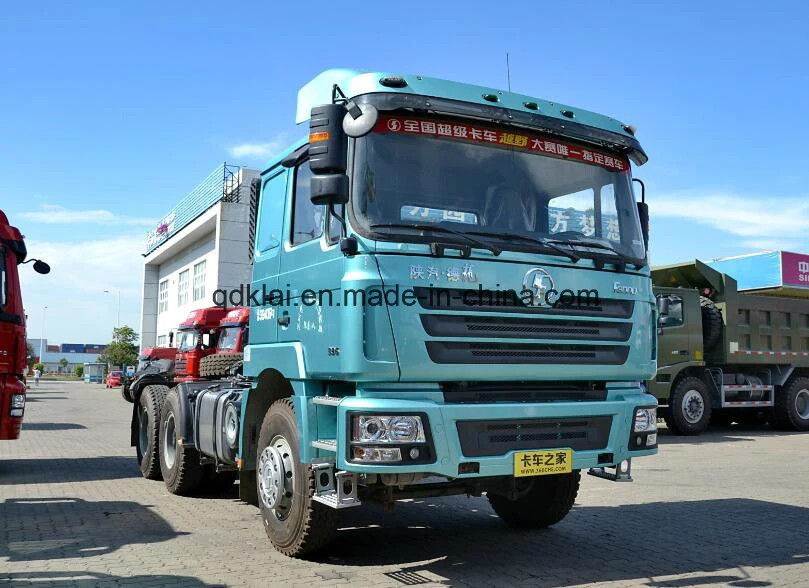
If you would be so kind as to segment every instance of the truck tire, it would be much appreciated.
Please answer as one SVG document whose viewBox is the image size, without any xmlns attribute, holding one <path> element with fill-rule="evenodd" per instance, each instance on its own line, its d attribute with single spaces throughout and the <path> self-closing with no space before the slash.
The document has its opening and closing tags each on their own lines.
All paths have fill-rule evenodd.
<svg viewBox="0 0 809 588">
<path fill-rule="evenodd" d="M 714 348 L 720 340 L 722 335 L 723 323 L 721 312 L 709 298 L 700 296 L 700 302 L 702 323 L 703 341 L 704 349 L 708 351 Z"/>
<path fill-rule="evenodd" d="M 153 480 L 161 480 L 161 474 L 159 460 L 159 423 L 161 410 L 168 388 L 164 386 L 151 385 L 145 387 L 138 400 L 138 442 L 136 446 L 136 454 L 142 474 L 145 478 Z"/>
<path fill-rule="evenodd" d="M 180 495 L 189 495 L 199 488 L 205 474 L 205 468 L 200 462 L 200 455 L 196 449 L 181 442 L 181 432 L 183 428 L 179 420 L 181 412 L 179 394 L 173 388 L 167 395 L 161 411 L 160 422 L 160 447 L 159 456 L 161 473 L 167 489 L 173 494 Z"/>
<path fill-rule="evenodd" d="M 326 547 L 335 538 L 337 523 L 337 513 L 335 509 L 313 500 L 315 481 L 311 466 L 300 463 L 299 450 L 299 438 L 294 411 L 291 400 L 287 398 L 274 402 L 267 412 L 261 427 L 257 448 L 257 464 L 256 479 L 259 504 L 265 530 L 273 545 L 279 552 L 292 557 L 300 557 L 312 554 Z"/>
<path fill-rule="evenodd" d="M 228 375 L 230 368 L 237 362 L 242 361 L 243 357 L 243 353 L 219 353 L 203 357 L 200 363 L 200 377 L 219 377 Z"/>
<path fill-rule="evenodd" d="M 702 379 L 690 375 L 678 381 L 671 393 L 669 400 L 669 409 L 665 414 L 665 421 L 670 431 L 677 435 L 698 435 L 704 432 L 707 428 L 711 418 L 711 400 L 708 387 Z"/>
<path fill-rule="evenodd" d="M 567 474 L 562 474 L 533 477 L 533 486 L 525 493 L 515 500 L 511 500 L 507 497 L 499 494 L 489 494 L 488 499 L 491 506 L 497 515 L 507 524 L 512 527 L 524 529 L 538 529 L 550 526 L 562 520 L 568 513 L 574 504 L 578 492 L 580 481 L 580 470 Z"/>
<path fill-rule="evenodd" d="M 795 378 L 780 390 L 776 390 L 775 399 L 775 404 L 772 414 L 775 427 L 781 430 L 809 431 L 809 378 L 803 376 Z"/>
</svg>

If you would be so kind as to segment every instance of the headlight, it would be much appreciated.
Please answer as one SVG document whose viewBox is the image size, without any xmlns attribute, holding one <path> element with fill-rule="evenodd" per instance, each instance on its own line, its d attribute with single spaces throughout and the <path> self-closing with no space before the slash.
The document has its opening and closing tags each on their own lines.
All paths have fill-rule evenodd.
<svg viewBox="0 0 809 588">
<path fill-rule="evenodd" d="M 402 443 L 425 442 L 426 439 L 421 417 L 412 415 L 387 416 L 377 415 L 358 415 L 353 417 L 352 434 L 352 442 L 361 443 Z"/>
<path fill-rule="evenodd" d="M 638 433 L 646 433 L 655 432 L 657 429 L 657 424 L 656 407 L 643 407 L 636 409 L 635 414 L 633 432 Z"/>
<path fill-rule="evenodd" d="M 11 397 L 11 409 L 20 409 L 25 407 L 25 395 L 21 394 L 13 394 Z"/>
</svg>

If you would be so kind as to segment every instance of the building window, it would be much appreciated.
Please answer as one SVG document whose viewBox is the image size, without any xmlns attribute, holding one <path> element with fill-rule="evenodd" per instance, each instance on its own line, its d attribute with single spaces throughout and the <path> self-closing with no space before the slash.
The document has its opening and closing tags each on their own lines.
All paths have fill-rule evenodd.
<svg viewBox="0 0 809 588">
<path fill-rule="evenodd" d="M 761 320 L 764 325 L 769 326 L 772 324 L 771 315 L 771 311 L 761 311 L 760 318 L 761 316 Z"/>
<path fill-rule="evenodd" d="M 784 312 L 783 315 L 783 326 L 787 328 L 792 328 L 791 313 L 788 312 Z"/>
<path fill-rule="evenodd" d="M 206 260 L 204 260 L 194 265 L 193 270 L 194 274 L 193 279 L 193 300 L 196 301 L 203 299 L 205 295 L 206 265 Z"/>
<path fill-rule="evenodd" d="M 772 347 L 772 336 L 770 335 L 762 335 L 761 338 L 761 347 L 765 350 L 769 350 L 770 352 L 773 348 Z"/>
<path fill-rule="evenodd" d="M 158 296 L 158 313 L 162 313 L 168 310 L 168 280 L 164 280 L 159 283 Z"/>
<path fill-rule="evenodd" d="M 786 351 L 792 351 L 792 337 L 790 336 L 784 336 L 783 339 L 783 350 Z"/>
<path fill-rule="evenodd" d="M 749 334 L 744 334 L 741 338 L 741 347 L 744 349 L 751 349 L 751 335 Z"/>
<path fill-rule="evenodd" d="M 166 347 L 167 337 L 166 335 L 162 335 L 157 337 L 157 346 L 160 347 Z"/>
<path fill-rule="evenodd" d="M 742 325 L 750 325 L 750 309 L 739 309 L 738 312 L 740 317 L 739 324 Z"/>
<path fill-rule="evenodd" d="M 188 303 L 189 289 L 189 270 L 184 270 L 179 273 L 178 282 L 178 306 L 182 306 Z"/>
</svg>

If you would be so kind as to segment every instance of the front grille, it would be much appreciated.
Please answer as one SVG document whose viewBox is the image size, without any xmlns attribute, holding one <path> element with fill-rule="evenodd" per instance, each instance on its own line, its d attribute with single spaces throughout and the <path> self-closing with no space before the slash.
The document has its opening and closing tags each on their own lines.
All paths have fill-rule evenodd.
<svg viewBox="0 0 809 588">
<path fill-rule="evenodd" d="M 577 451 L 602 449 L 607 447 L 613 416 L 576 417 L 555 419 L 532 419 L 489 421 L 460 421 L 456 423 L 463 456 L 468 457 L 497 456 L 516 450 L 534 450 L 564 448 L 570 448 Z"/>
<path fill-rule="evenodd" d="M 574 364 L 585 365 L 589 364 L 616 365 L 624 364 L 628 356 L 629 346 L 619 345 L 536 344 L 488 343 L 472 343 L 433 341 L 426 341 L 425 345 L 430 359 L 436 364 L 491 364 L 495 363 L 518 364 Z"/>
<path fill-rule="evenodd" d="M 537 339 L 562 339 L 604 341 L 627 341 L 630 336 L 632 325 L 627 322 L 586 321 L 572 320 L 561 320 L 527 317 L 473 316 L 438 314 L 424 314 L 420 316 L 423 327 L 428 335 L 436 337 L 487 337 Z"/>
<path fill-rule="evenodd" d="M 174 371 L 178 375 L 186 375 L 187 360 L 183 359 L 179 359 L 175 361 Z"/>
<path fill-rule="evenodd" d="M 504 292 L 490 292 L 473 289 L 415 287 L 414 291 L 420 305 L 424 309 L 444 311 L 522 313 L 553 315 L 590 316 L 608 318 L 631 318 L 634 308 L 634 300 L 606 299 L 594 296 L 588 298 L 584 294 L 571 304 L 562 304 L 561 301 L 551 307 L 537 307 L 524 305 L 517 292 L 511 290 L 507 296 Z"/>
<path fill-rule="evenodd" d="M 604 401 L 607 396 L 607 391 L 603 384 L 599 384 L 592 382 L 506 382 L 500 381 L 482 382 L 442 382 L 440 386 L 446 403 L 526 402 L 591 401 Z"/>
</svg>

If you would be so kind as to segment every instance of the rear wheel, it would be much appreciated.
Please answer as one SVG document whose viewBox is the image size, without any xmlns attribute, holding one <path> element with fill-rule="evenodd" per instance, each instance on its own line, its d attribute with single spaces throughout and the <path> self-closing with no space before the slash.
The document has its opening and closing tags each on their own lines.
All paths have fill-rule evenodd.
<svg viewBox="0 0 809 588">
<path fill-rule="evenodd" d="M 809 377 L 796 377 L 784 389 L 776 391 L 773 419 L 776 427 L 783 430 L 792 430 L 805 431 L 809 430 Z"/>
<path fill-rule="evenodd" d="M 151 385 L 145 387 L 139 398 L 137 410 L 138 424 L 138 442 L 136 446 L 136 453 L 139 465 L 143 476 L 148 479 L 161 480 L 161 475 L 159 459 L 159 425 L 160 413 L 168 388 L 164 386 Z"/>
<path fill-rule="evenodd" d="M 259 503 L 266 532 L 275 548 L 283 554 L 294 557 L 309 555 L 327 546 L 336 535 L 337 517 L 336 510 L 313 500 L 315 482 L 311 466 L 302 464 L 299 455 L 299 439 L 293 407 L 290 399 L 281 399 L 272 404 L 265 417 L 260 432 L 257 449 L 258 458 L 256 475 Z"/>
<path fill-rule="evenodd" d="M 554 524 L 560 521 L 568 514 L 575 502 L 580 482 L 580 470 L 567 474 L 563 474 L 533 477 L 531 488 L 524 492 L 514 500 L 499 494 L 489 494 L 488 499 L 495 513 L 508 525 L 516 528 L 531 529 L 543 528 Z"/>
<path fill-rule="evenodd" d="M 680 380 L 673 389 L 669 401 L 669 409 L 665 414 L 665 421 L 670 431 L 678 435 L 699 435 L 705 431 L 711 418 L 711 410 L 710 395 L 706 383 L 698 377 L 690 376 Z"/>
<path fill-rule="evenodd" d="M 200 463 L 200 456 L 196 449 L 183 443 L 181 432 L 183 428 L 179 418 L 180 413 L 179 396 L 176 390 L 172 390 L 167 395 L 161 412 L 160 425 L 160 467 L 164 481 L 168 490 L 173 494 L 186 495 L 191 493 L 198 488 L 205 474 L 205 469 Z"/>
</svg>

